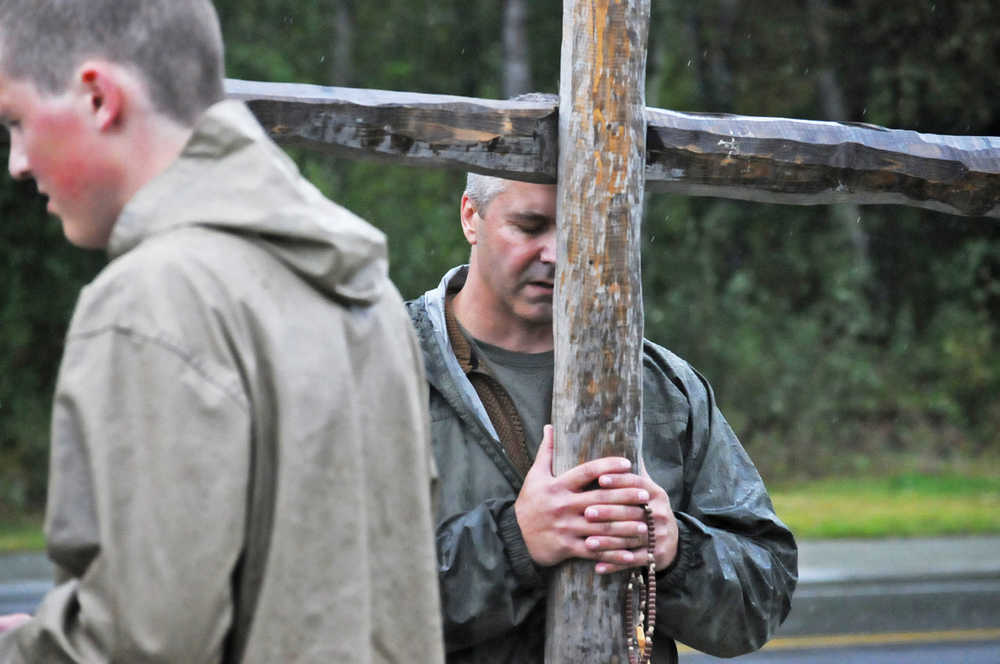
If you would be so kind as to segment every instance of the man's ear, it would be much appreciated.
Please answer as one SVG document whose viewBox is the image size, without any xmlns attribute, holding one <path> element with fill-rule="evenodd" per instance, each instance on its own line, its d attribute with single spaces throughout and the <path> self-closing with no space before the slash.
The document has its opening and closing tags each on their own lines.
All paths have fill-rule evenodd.
<svg viewBox="0 0 1000 664">
<path fill-rule="evenodd" d="M 460 214 L 462 229 L 463 233 L 471 246 L 477 244 L 477 210 L 471 199 L 465 194 L 463 194 L 460 206 Z"/>
<path fill-rule="evenodd" d="M 127 92 L 118 70 L 109 64 L 98 62 L 86 62 L 78 70 L 74 83 L 86 98 L 87 110 L 99 131 L 105 131 L 115 128 L 123 121 Z"/>
</svg>

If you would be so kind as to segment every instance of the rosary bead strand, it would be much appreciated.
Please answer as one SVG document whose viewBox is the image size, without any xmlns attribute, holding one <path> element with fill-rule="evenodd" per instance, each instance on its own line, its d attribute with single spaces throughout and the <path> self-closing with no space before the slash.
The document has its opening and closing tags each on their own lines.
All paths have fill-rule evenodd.
<svg viewBox="0 0 1000 664">
<path fill-rule="evenodd" d="M 624 599 L 624 615 L 629 664 L 649 664 L 652 653 L 656 614 L 656 576 L 655 553 L 655 530 L 652 510 L 647 503 L 644 507 L 647 526 L 647 577 L 643 579 L 642 571 L 635 569 L 630 571 Z M 639 608 L 638 621 L 635 615 L 634 605 L 637 601 Z"/>
</svg>

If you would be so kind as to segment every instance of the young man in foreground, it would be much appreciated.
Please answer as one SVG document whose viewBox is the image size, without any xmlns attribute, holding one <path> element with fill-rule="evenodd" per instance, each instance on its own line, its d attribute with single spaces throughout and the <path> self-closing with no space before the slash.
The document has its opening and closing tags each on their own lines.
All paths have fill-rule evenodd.
<svg viewBox="0 0 1000 664">
<path fill-rule="evenodd" d="M 107 249 L 112 261 L 80 296 L 68 335 L 55 396 L 46 536 L 59 578 L 34 617 L 0 620 L 0 663 L 163 662 L 191 664 L 225 662 L 438 662 L 442 655 L 431 519 L 431 461 L 427 435 L 426 394 L 417 347 L 401 299 L 387 277 L 383 235 L 320 195 L 271 141 L 242 103 L 223 100 L 222 44 L 217 18 L 209 0 L 0 0 L 0 116 L 11 134 L 9 166 L 13 178 L 34 178 L 72 244 Z"/>
</svg>

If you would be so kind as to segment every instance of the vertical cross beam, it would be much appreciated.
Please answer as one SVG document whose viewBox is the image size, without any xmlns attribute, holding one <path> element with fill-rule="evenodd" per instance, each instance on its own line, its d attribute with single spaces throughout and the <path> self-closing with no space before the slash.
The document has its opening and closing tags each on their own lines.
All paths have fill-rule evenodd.
<svg viewBox="0 0 1000 664">
<path fill-rule="evenodd" d="M 643 321 L 640 273 L 640 228 L 644 184 L 646 131 L 644 85 L 650 0 L 564 0 L 559 125 L 557 260 L 554 311 L 555 363 L 553 421 L 556 436 L 553 471 L 558 474 L 588 459 L 614 455 L 638 459 L 641 430 Z M 592 562 L 573 560 L 559 566 L 549 590 L 546 649 L 546 663 L 627 662 L 622 610 L 622 574 L 598 578 Z"/>
</svg>

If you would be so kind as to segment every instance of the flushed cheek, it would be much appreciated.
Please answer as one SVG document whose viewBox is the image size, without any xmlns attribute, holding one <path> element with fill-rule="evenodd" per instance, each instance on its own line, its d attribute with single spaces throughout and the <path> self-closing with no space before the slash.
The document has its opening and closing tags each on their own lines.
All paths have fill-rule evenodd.
<svg viewBox="0 0 1000 664">
<path fill-rule="evenodd" d="M 66 188 L 66 192 L 79 193 L 82 186 L 80 182 L 86 171 L 88 153 L 80 143 L 82 128 L 77 120 L 67 113 L 55 113 L 39 114 L 31 132 L 31 139 L 27 141 L 25 147 L 33 174 L 47 190 L 55 187 Z"/>
<path fill-rule="evenodd" d="M 52 197 L 59 200 L 78 200 L 91 191 L 93 186 L 87 169 L 89 164 L 83 159 L 74 159 L 69 158 L 59 160 L 53 164 L 48 173 L 44 183 L 47 193 Z"/>
<path fill-rule="evenodd" d="M 53 151 L 48 149 L 43 157 L 44 163 L 34 170 L 40 186 L 58 208 L 66 212 L 82 205 L 89 207 L 103 197 L 111 195 L 111 186 L 114 180 L 114 171 L 101 161 L 95 151 L 86 149 L 82 146 L 66 146 L 63 150 Z"/>
</svg>

